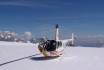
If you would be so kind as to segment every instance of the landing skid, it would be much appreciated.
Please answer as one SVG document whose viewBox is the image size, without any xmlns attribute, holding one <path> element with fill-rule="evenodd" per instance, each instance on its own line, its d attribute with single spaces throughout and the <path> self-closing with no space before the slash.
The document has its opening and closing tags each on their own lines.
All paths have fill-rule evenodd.
<svg viewBox="0 0 104 70">
<path fill-rule="evenodd" d="M 60 61 L 65 58 L 64 57 L 64 56 L 61 55 L 63 54 L 67 57 L 69 56 L 65 54 L 65 52 L 59 55 L 60 59 L 59 57 Z"/>
</svg>

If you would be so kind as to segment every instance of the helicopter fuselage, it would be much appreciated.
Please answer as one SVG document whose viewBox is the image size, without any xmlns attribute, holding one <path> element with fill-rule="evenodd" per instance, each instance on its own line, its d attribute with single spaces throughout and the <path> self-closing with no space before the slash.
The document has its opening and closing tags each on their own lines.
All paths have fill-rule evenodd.
<svg viewBox="0 0 104 70">
<path fill-rule="evenodd" d="M 46 56 L 60 56 L 63 52 L 66 47 L 66 44 L 60 40 L 59 41 L 51 40 L 47 40 L 46 42 L 42 43 L 39 44 L 38 48 L 43 55 Z"/>
<path fill-rule="evenodd" d="M 55 39 L 53 40 L 46 40 L 46 38 L 41 38 L 40 42 L 38 46 L 39 51 L 45 56 L 60 56 L 63 52 L 66 47 L 66 43 L 70 41 L 72 41 L 72 46 L 74 44 L 73 41 L 74 40 L 73 33 L 72 34 L 72 38 L 71 39 L 59 40 L 59 38 L 58 34 L 59 36 L 58 31 L 58 24 L 56 24 L 55 27 L 56 28 L 55 35 Z M 41 24 L 43 23 L 38 23 Z"/>
</svg>

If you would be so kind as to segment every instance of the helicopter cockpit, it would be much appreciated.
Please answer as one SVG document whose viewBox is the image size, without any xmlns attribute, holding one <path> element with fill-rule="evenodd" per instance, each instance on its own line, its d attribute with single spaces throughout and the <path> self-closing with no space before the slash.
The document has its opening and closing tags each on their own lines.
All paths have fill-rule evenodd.
<svg viewBox="0 0 104 70">
<path fill-rule="evenodd" d="M 52 51 L 56 50 L 56 41 L 54 40 L 47 40 L 46 44 L 45 42 L 43 46 L 44 50 L 48 51 Z"/>
<path fill-rule="evenodd" d="M 40 45 L 42 46 L 45 51 L 54 51 L 60 47 L 62 47 L 62 42 L 61 41 L 51 40 L 47 40 L 44 38 L 43 37 L 40 41 Z"/>
<path fill-rule="evenodd" d="M 62 47 L 62 42 L 53 40 L 48 40 L 45 42 L 42 41 L 40 45 L 42 45 L 44 50 L 49 51 L 55 51 L 57 48 Z"/>
</svg>

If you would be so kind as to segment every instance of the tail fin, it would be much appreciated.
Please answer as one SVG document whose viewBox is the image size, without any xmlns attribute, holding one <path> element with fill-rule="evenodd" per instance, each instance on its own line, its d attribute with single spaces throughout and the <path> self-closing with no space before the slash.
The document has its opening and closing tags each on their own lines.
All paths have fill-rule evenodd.
<svg viewBox="0 0 104 70">
<path fill-rule="evenodd" d="M 72 43 L 68 45 L 70 46 L 74 46 L 74 39 L 77 39 L 75 38 L 74 37 L 74 33 L 72 31 L 72 37 L 70 39 L 66 39 L 62 41 L 65 43 L 70 42 Z"/>
<path fill-rule="evenodd" d="M 74 37 L 74 33 L 72 32 L 71 42 L 70 46 L 74 46 L 74 39 L 77 39 L 75 38 Z"/>
</svg>

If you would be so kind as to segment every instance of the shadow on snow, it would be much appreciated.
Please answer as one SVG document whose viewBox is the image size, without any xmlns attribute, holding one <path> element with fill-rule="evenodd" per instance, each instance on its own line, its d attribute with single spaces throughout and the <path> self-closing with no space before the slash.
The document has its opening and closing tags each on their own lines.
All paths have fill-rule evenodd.
<svg viewBox="0 0 104 70">
<path fill-rule="evenodd" d="M 31 60 L 39 61 L 50 60 L 58 58 L 60 56 L 56 56 L 52 57 L 48 56 L 46 57 L 42 56 L 40 57 L 32 57 Z"/>
</svg>

